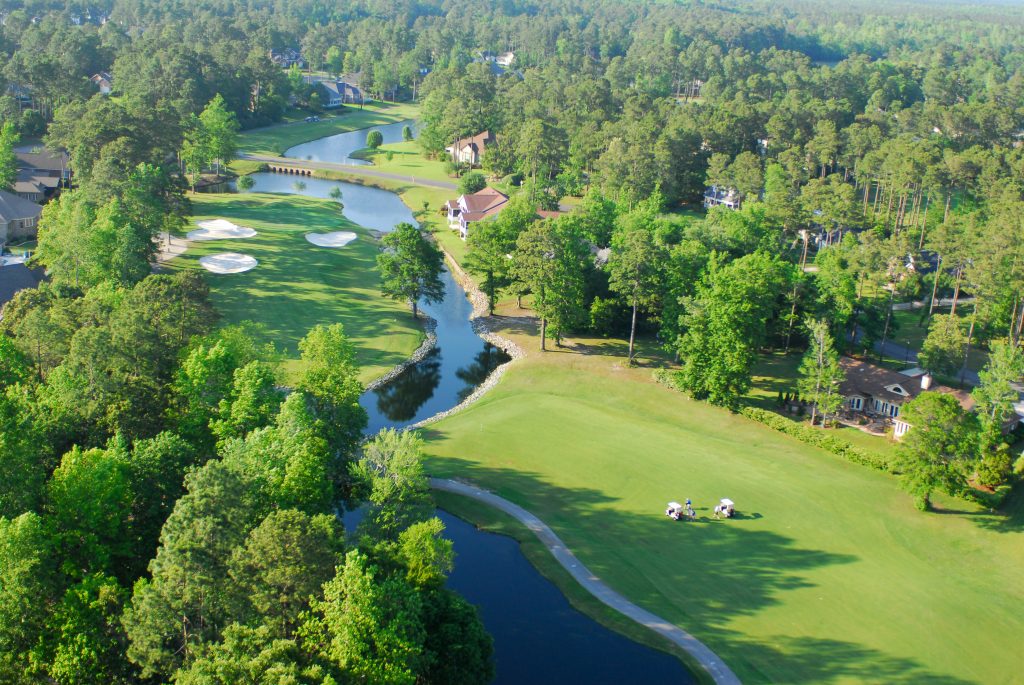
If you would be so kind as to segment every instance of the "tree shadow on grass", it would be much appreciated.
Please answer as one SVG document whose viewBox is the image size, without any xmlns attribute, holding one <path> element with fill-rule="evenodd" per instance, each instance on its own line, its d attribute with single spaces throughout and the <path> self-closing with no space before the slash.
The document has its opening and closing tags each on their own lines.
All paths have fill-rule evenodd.
<svg viewBox="0 0 1024 685">
<path fill-rule="evenodd" d="M 933 509 L 930 513 L 940 515 L 952 515 L 964 517 L 977 526 L 986 530 L 999 533 L 1024 533 L 1024 485 L 1018 483 L 1006 498 L 998 510 L 966 510 L 939 508 Z"/>
<path fill-rule="evenodd" d="M 636 603 L 691 632 L 724 658 L 743 680 L 806 683 L 830 682 L 838 679 L 895 683 L 923 682 L 959 685 L 965 681 L 930 672 L 924 664 L 858 643 L 829 638 L 806 639 L 782 635 L 767 644 L 751 641 L 728 627 L 735 617 L 753 616 L 785 602 L 787 593 L 818 586 L 813 577 L 815 569 L 858 562 L 857 556 L 801 547 L 793 539 L 777 532 L 749 528 L 745 519 L 717 522 L 707 518 L 706 525 L 673 522 L 663 517 L 663 502 L 652 497 L 650 513 L 640 515 L 615 508 L 615 497 L 594 489 L 561 487 L 547 482 L 541 474 L 487 466 L 457 458 L 431 457 L 427 466 L 433 475 L 453 477 L 487 488 L 535 514 L 553 528 L 590 571 Z M 443 434 L 428 427 L 420 433 L 429 442 Z M 753 512 L 744 518 L 755 520 Z"/>
<path fill-rule="evenodd" d="M 973 682 L 954 676 L 935 673 L 917 660 L 886 655 L 875 649 L 838 640 L 800 637 L 780 636 L 771 638 L 771 644 L 747 641 L 737 638 L 735 646 L 751 664 L 774 664 L 786 674 L 781 681 L 794 684 L 828 683 L 838 681 L 874 683 L 885 683 L 889 685 L 968 685 Z"/>
</svg>

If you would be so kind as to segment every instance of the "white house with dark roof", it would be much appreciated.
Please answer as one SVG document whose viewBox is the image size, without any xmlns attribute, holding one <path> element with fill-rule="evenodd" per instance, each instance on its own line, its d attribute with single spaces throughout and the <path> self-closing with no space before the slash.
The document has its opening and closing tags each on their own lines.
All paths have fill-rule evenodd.
<svg viewBox="0 0 1024 685">
<path fill-rule="evenodd" d="M 453 161 L 474 166 L 479 166 L 486 148 L 496 142 L 496 137 L 488 130 L 471 137 L 457 140 L 451 145 L 444 149 L 451 156 Z"/>
<path fill-rule="evenodd" d="M 113 77 L 107 72 L 99 72 L 91 77 L 90 81 L 98 88 L 100 93 L 104 95 L 109 95 L 112 91 L 112 85 Z"/>
<path fill-rule="evenodd" d="M 717 206 L 724 206 L 730 209 L 737 210 L 741 207 L 741 200 L 739 194 L 734 188 L 730 188 L 714 186 L 710 186 L 706 188 L 704 195 L 703 206 L 708 209 Z"/>
</svg>

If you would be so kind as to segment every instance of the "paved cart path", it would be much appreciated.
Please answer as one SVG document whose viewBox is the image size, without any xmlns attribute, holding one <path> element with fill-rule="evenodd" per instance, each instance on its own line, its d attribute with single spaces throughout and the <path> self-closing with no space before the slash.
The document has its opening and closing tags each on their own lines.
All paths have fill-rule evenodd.
<svg viewBox="0 0 1024 685">
<path fill-rule="evenodd" d="M 532 531 L 542 542 L 562 566 L 587 590 L 606 605 L 665 637 L 691 655 L 712 677 L 715 683 L 721 685 L 740 685 L 740 680 L 718 656 L 697 639 L 676 625 L 634 604 L 604 583 L 585 566 L 566 546 L 550 527 L 534 515 L 517 505 L 497 495 L 474 486 L 454 480 L 431 478 L 430 484 L 432 488 L 469 497 L 494 507 L 514 517 Z"/>
</svg>

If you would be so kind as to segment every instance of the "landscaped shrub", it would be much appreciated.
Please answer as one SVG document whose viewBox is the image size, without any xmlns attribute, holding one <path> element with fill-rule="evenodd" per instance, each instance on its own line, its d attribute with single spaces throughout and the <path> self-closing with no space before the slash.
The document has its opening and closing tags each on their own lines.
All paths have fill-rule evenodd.
<svg viewBox="0 0 1024 685">
<path fill-rule="evenodd" d="M 744 416 L 795 438 L 805 443 L 824 449 L 852 462 L 868 466 L 883 471 L 895 473 L 895 469 L 882 456 L 854 446 L 844 440 L 819 429 L 797 423 L 768 410 L 751 407 L 745 407 L 739 411 Z"/>
<path fill-rule="evenodd" d="M 486 180 L 483 174 L 477 171 L 470 171 L 461 178 L 458 185 L 458 191 L 462 194 L 472 194 L 484 189 L 486 186 Z"/>
</svg>

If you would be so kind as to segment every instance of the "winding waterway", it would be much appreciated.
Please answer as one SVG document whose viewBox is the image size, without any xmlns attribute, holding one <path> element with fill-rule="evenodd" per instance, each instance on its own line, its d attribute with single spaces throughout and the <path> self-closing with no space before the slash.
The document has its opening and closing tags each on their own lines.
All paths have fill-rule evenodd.
<svg viewBox="0 0 1024 685">
<path fill-rule="evenodd" d="M 496 685 L 584 683 L 591 685 L 630 683 L 688 684 L 697 682 L 676 658 L 627 639 L 572 608 L 560 591 L 528 562 L 514 539 L 481 531 L 442 510 L 447 537 L 453 541 L 457 564 L 447 584 L 478 607 L 486 628 L 495 637 Z M 477 337 L 470 323 L 472 307 L 460 285 L 444 271 L 445 297 L 441 303 L 420 303 L 421 308 L 436 321 L 437 346 L 424 359 L 379 388 L 365 392 L 360 401 L 369 414 L 369 435 L 383 428 L 410 425 L 460 404 L 508 355 Z M 350 183 L 306 178 L 297 185 L 295 176 L 257 172 L 253 192 L 290 193 L 329 199 L 332 189 L 341 189 L 344 216 L 365 227 L 385 233 L 402 221 L 416 224 L 409 209 L 394 193 Z M 346 515 L 346 528 L 354 529 L 353 521 Z M 331 140 L 336 136 L 304 145 L 308 146 Z M 365 142 L 365 130 L 342 135 L 360 134 Z"/>
<path fill-rule="evenodd" d="M 399 122 L 362 129 L 334 135 L 300 144 L 286 150 L 283 156 L 295 159 L 356 165 L 367 165 L 371 162 L 349 156 L 353 152 L 366 147 L 366 138 L 369 131 L 376 130 L 382 132 L 384 145 L 403 141 L 402 131 L 405 126 L 410 126 L 415 133 L 418 127 L 416 122 L 411 119 Z"/>
</svg>

